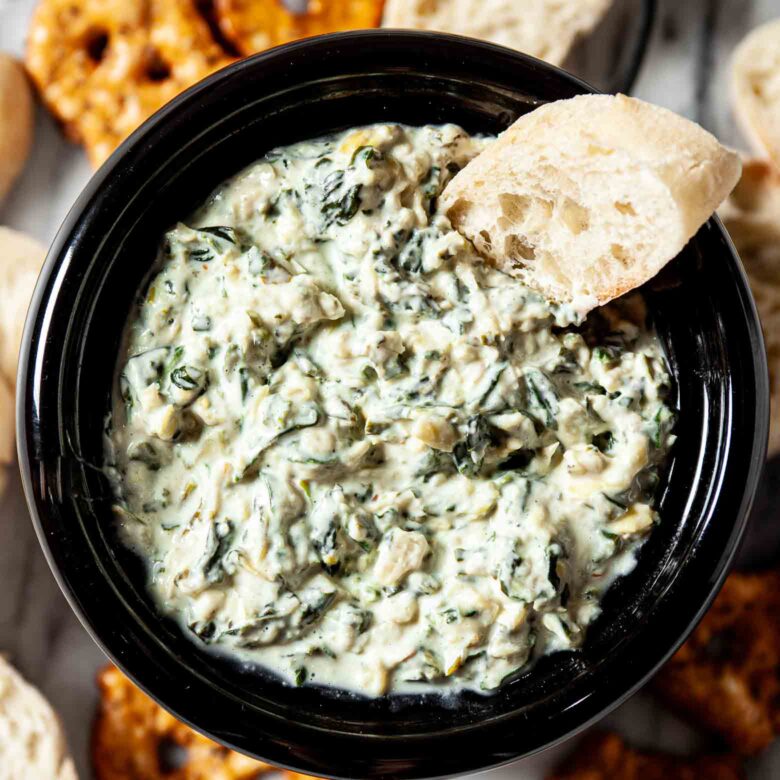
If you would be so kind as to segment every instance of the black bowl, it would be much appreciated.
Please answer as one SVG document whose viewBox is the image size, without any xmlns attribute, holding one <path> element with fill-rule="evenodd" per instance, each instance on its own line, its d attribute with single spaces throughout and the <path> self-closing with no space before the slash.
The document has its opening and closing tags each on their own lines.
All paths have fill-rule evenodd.
<svg viewBox="0 0 780 780">
<path fill-rule="evenodd" d="M 593 31 L 577 41 L 563 63 L 562 67 L 600 90 L 610 93 L 622 92 L 628 94 L 636 81 L 646 54 L 657 15 L 657 0 L 616 0 Z"/>
<path fill-rule="evenodd" d="M 149 271 L 161 232 L 198 205 L 216 185 L 272 147 L 359 124 L 388 119 L 411 124 L 457 122 L 470 131 L 496 132 L 538 104 L 591 90 L 565 73 L 515 52 L 474 41 L 441 35 L 379 31 L 341 34 L 293 44 L 233 65 L 176 99 L 132 136 L 90 182 L 56 238 L 35 294 L 25 334 L 18 393 L 19 456 L 28 501 L 43 548 L 67 598 L 95 639 L 130 677 L 177 716 L 221 742 L 270 761 L 320 775 L 361 778 L 442 776 L 500 765 L 560 741 L 604 714 L 635 691 L 688 634 L 717 590 L 740 540 L 765 453 L 768 415 L 767 370 L 758 320 L 739 261 L 717 219 L 709 222 L 680 257 L 645 292 L 668 353 L 680 409 L 679 438 L 660 499 L 661 523 L 642 550 L 637 568 L 610 590 L 582 652 L 548 656 L 494 695 L 356 697 L 328 689 L 287 687 L 271 674 L 250 670 L 203 651 L 156 611 L 145 589 L 142 563 L 116 541 L 109 487 L 101 471 L 103 427 L 122 329 L 135 295 Z"/>
</svg>

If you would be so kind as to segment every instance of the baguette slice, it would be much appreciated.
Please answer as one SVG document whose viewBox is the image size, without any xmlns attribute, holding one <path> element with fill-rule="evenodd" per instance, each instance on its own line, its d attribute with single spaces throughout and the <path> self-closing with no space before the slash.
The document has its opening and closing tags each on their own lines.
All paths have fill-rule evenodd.
<svg viewBox="0 0 780 780">
<path fill-rule="evenodd" d="M 383 26 L 449 32 L 477 38 L 513 48 L 557 65 L 563 62 L 577 38 L 590 32 L 601 19 L 612 4 L 612 0 L 522 0 L 388 0 L 384 10 Z"/>
<path fill-rule="evenodd" d="M 0 299 L 2 303 L 0 310 L 0 378 L 6 381 L 11 388 L 15 388 L 19 352 L 27 313 L 38 276 L 46 255 L 46 248 L 36 240 L 22 233 L 0 225 Z"/>
<path fill-rule="evenodd" d="M 582 314 L 646 282 L 679 252 L 735 186 L 742 166 L 738 155 L 722 147 L 714 137 L 697 125 L 665 109 L 626 96 L 588 95 L 547 104 L 522 117 L 448 183 L 440 201 L 452 223 L 490 261 L 555 302 L 569 304 Z"/>
<path fill-rule="evenodd" d="M 745 163 L 741 180 L 729 198 L 718 211 L 742 259 L 762 322 L 770 376 L 770 400 L 771 406 L 768 457 L 780 454 L 780 172 L 764 160 L 750 160 Z"/>
<path fill-rule="evenodd" d="M 30 778 L 52 780 L 77 780 L 76 770 L 72 760 L 69 756 L 65 739 L 59 719 L 41 693 L 23 679 L 11 665 L 0 655 L 0 754 L 2 761 L 0 768 L 0 778 Z"/>
<path fill-rule="evenodd" d="M 732 61 L 732 91 L 737 118 L 745 133 L 759 152 L 768 154 L 776 165 L 780 166 L 780 18 L 756 28 L 744 38 L 735 51 Z"/>
</svg>

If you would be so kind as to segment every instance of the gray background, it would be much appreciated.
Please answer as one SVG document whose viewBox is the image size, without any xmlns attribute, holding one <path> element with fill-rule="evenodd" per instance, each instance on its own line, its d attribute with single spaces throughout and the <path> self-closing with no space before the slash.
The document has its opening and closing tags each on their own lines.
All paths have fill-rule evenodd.
<svg viewBox="0 0 780 780">
<path fill-rule="evenodd" d="M 26 512 L 15 469 L 11 487 L 0 503 L 0 652 L 6 653 L 22 672 L 41 688 L 61 714 L 82 780 L 89 777 L 89 734 L 96 703 L 95 673 L 106 660 L 76 619 L 58 589 L 39 548 Z M 746 148 L 731 116 L 727 85 L 728 58 L 738 40 L 755 25 L 780 16 L 780 0 L 660 0 L 660 11 L 652 42 L 634 93 L 698 121 L 731 146 Z M 48 244 L 91 172 L 82 151 L 66 142 L 45 112 L 39 111 L 35 151 L 22 179 L 0 211 L 0 223 L 26 231 Z M 640 693 L 606 720 L 638 744 L 686 752 L 706 744 L 703 739 L 655 704 L 650 696 Z M 780 475 L 779 466 L 769 470 L 741 559 L 749 564 L 772 563 L 777 546 L 773 514 L 769 511 Z M 27 24 L 36 0 L 0 0 L 0 50 L 22 55 Z M 501 780 L 536 780 L 573 745 L 568 745 L 484 776 Z M 748 763 L 750 780 L 780 778 L 780 741 L 763 756 Z"/>
</svg>

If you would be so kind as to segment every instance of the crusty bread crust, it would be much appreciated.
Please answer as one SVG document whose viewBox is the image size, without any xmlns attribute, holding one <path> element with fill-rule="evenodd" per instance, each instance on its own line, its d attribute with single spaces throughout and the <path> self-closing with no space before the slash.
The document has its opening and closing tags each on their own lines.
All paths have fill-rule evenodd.
<svg viewBox="0 0 780 780">
<path fill-rule="evenodd" d="M 780 454 L 780 172 L 767 161 L 756 159 L 745 162 L 740 182 L 718 212 L 737 247 L 747 273 L 762 323 L 769 366 L 771 411 L 768 456 Z"/>
<path fill-rule="evenodd" d="M 563 62 L 577 38 L 590 32 L 602 18 L 613 0 L 579 0 L 563 3 L 557 0 L 435 0 L 387 0 L 382 26 L 450 32 L 477 38 L 513 48 L 557 65 Z"/>
<path fill-rule="evenodd" d="M 439 201 L 455 227 L 475 244 L 477 250 L 501 268 L 554 301 L 571 304 L 583 313 L 643 284 L 678 254 L 736 184 L 741 170 L 739 155 L 725 148 L 703 128 L 665 109 L 626 96 L 586 95 L 544 105 L 521 118 L 451 181 Z"/>
<path fill-rule="evenodd" d="M 780 166 L 780 18 L 756 28 L 744 38 L 734 52 L 731 67 L 733 100 L 737 119 L 758 153 L 769 155 L 776 165 Z"/>
</svg>

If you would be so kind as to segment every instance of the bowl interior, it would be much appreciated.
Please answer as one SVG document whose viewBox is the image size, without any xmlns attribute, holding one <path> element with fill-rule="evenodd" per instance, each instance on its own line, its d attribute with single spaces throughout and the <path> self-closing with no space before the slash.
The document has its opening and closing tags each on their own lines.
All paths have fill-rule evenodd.
<svg viewBox="0 0 780 780">
<path fill-rule="evenodd" d="M 70 601 L 98 641 L 129 675 L 182 719 L 231 746 L 311 773 L 341 776 L 437 776 L 491 766 L 542 748 L 582 727 L 633 691 L 675 647 L 709 600 L 736 548 L 763 458 L 767 413 L 766 372 L 756 317 L 741 268 L 718 223 L 712 220 L 645 293 L 667 351 L 680 410 L 679 439 L 660 496 L 661 523 L 642 550 L 637 568 L 609 591 L 582 652 L 549 656 L 494 695 L 412 696 L 366 699 L 326 689 L 288 687 L 271 675 L 208 653 L 156 612 L 146 592 L 143 565 L 115 539 L 109 485 L 100 470 L 105 418 L 124 322 L 152 264 L 160 235 L 174 222 L 187 216 L 220 182 L 277 145 L 379 120 L 415 124 L 455 122 L 472 132 L 499 132 L 519 115 L 544 102 L 588 91 L 586 85 L 546 65 L 506 50 L 447 36 L 370 32 L 316 39 L 258 56 L 227 69 L 175 101 L 136 133 L 93 179 L 54 243 L 31 310 L 20 374 L 20 457 L 29 501 L 45 551 Z"/>
</svg>

